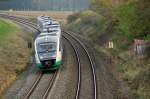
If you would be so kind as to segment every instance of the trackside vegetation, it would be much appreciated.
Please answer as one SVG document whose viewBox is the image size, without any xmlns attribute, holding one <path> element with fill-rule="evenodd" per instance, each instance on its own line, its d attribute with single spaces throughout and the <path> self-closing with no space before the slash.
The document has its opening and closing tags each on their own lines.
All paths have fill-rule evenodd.
<svg viewBox="0 0 150 99">
<path fill-rule="evenodd" d="M 135 99 L 149 99 L 150 97 L 150 81 L 149 77 L 150 73 L 150 63 L 149 50 L 147 53 L 147 57 L 143 58 L 145 59 L 140 59 L 134 55 L 133 48 L 135 39 L 148 40 L 150 40 L 150 4 L 149 0 L 91 0 L 92 3 L 89 11 L 82 12 L 78 13 L 76 13 L 68 17 L 68 22 L 67 29 L 71 31 L 77 32 L 91 40 L 92 42 L 96 44 L 96 49 L 98 45 L 103 49 L 105 53 L 110 55 L 110 57 L 118 57 L 118 59 L 114 59 L 115 63 L 113 64 L 117 69 L 120 74 L 121 72 L 122 79 L 127 83 L 130 88 Z M 108 49 L 104 46 L 109 42 L 107 41 L 113 41 L 114 45 L 114 49 Z M 122 95 L 119 99 L 125 99 Z"/>
<path fill-rule="evenodd" d="M 12 22 L 12 21 L 0 18 L 0 97 L 4 93 L 4 92 L 13 82 L 14 81 L 18 78 L 19 74 L 24 70 L 28 61 L 29 56 L 31 51 L 27 48 L 27 41 L 25 40 L 29 39 L 28 40 L 32 38 L 32 37 L 31 33 L 25 33 L 19 26 Z"/>
</svg>

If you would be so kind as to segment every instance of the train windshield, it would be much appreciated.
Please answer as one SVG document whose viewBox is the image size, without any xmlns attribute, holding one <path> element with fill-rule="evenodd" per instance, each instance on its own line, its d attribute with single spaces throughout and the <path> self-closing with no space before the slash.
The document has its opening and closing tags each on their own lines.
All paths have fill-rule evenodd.
<svg viewBox="0 0 150 99">
<path fill-rule="evenodd" d="M 38 44 L 37 49 L 38 53 L 42 53 L 51 52 L 55 52 L 56 50 L 56 46 L 57 48 L 56 42 L 51 42 L 47 43 L 42 43 Z"/>
</svg>

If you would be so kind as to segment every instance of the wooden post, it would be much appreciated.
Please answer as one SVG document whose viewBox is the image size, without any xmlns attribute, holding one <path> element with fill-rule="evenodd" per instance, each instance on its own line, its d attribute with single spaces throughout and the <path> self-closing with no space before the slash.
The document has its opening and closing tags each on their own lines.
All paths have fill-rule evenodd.
<svg viewBox="0 0 150 99">
<path fill-rule="evenodd" d="M 146 40 L 136 40 L 138 39 L 134 40 L 134 50 L 136 55 L 142 56 L 146 55 L 146 47 L 150 45 L 149 44 L 148 42 L 150 42 L 150 41 Z"/>
<path fill-rule="evenodd" d="M 112 41 L 109 41 L 109 45 L 108 48 L 114 48 L 114 45 Z"/>
</svg>

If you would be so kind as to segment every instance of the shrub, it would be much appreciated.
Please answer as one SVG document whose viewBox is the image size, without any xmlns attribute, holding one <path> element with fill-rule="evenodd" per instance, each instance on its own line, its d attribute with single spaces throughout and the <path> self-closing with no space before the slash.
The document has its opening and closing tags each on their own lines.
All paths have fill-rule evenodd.
<svg viewBox="0 0 150 99">
<path fill-rule="evenodd" d="M 75 21 L 76 20 L 80 17 L 80 13 L 76 13 L 71 15 L 67 18 L 68 24 L 69 24 Z"/>
<path fill-rule="evenodd" d="M 141 19 L 140 21 L 137 13 L 138 11 L 137 12 L 137 7 L 135 3 L 126 3 L 124 4 L 123 4 L 116 9 L 115 11 L 116 15 L 115 15 L 118 21 L 118 29 L 121 34 L 126 37 L 130 39 L 139 38 L 139 36 L 143 33 L 143 29 L 145 28 L 143 25 Z"/>
</svg>

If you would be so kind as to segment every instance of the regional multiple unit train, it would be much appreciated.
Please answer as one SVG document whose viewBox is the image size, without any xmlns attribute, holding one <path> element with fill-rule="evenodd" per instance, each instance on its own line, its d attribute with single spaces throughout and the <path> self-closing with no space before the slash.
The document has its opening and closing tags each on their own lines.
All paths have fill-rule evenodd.
<svg viewBox="0 0 150 99">
<path fill-rule="evenodd" d="M 35 52 L 35 58 L 36 66 L 42 70 L 55 70 L 59 68 L 62 62 L 62 52 L 63 52 L 61 36 L 61 30 L 59 22 L 52 18 L 48 16 L 41 16 L 37 17 L 37 20 L 38 26 L 41 32 L 37 37 L 35 40 L 34 44 Z"/>
</svg>

